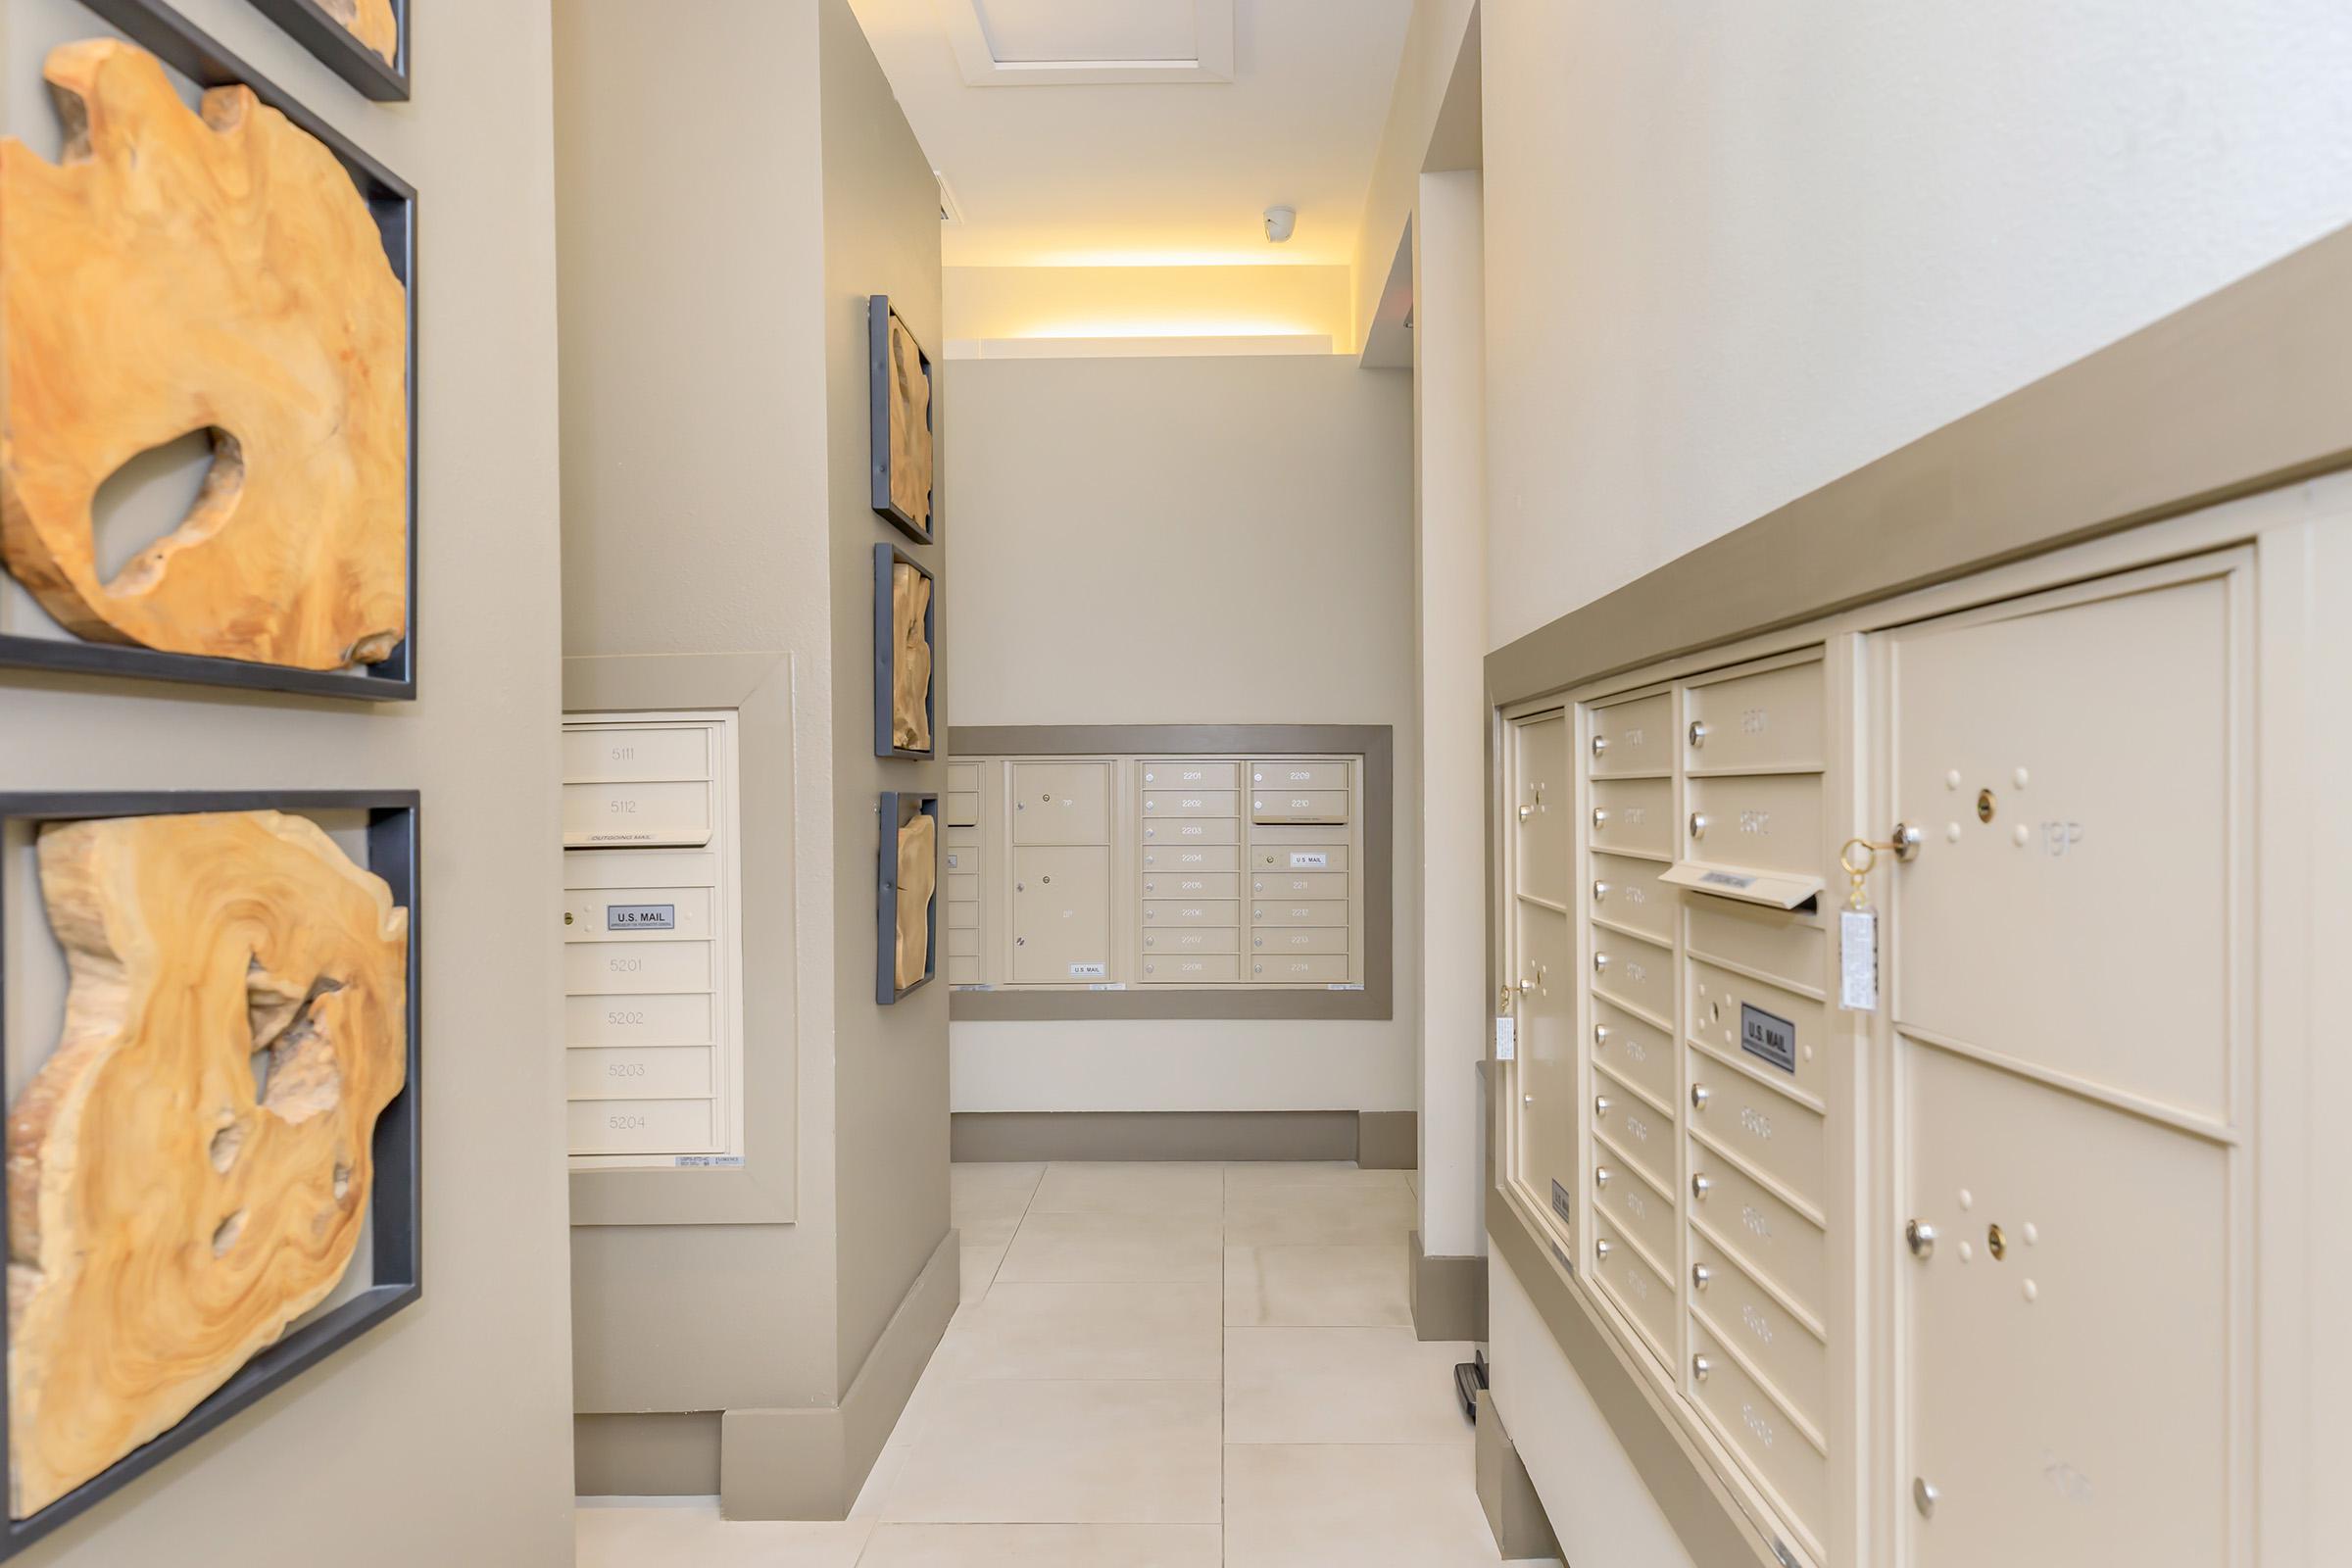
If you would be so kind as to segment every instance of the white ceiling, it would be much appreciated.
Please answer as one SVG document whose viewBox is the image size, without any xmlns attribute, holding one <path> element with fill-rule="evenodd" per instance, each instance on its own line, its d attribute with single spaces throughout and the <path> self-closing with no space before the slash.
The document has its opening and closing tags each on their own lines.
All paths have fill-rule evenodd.
<svg viewBox="0 0 2352 1568">
<path fill-rule="evenodd" d="M 1214 55 L 1224 5 L 1215 0 L 850 0 L 923 146 L 950 185 L 963 220 L 943 232 L 948 266 L 1269 263 L 1344 265 L 1351 260 L 1379 136 L 1391 97 L 1412 0 L 1231 0 L 1234 79 L 1070 84 L 1085 66 L 1054 67 L 1052 85 L 1029 82 L 1041 62 L 1192 63 Z M 984 37 L 996 61 L 1022 66 L 988 85 L 969 85 L 955 41 Z M 1261 213 L 1272 204 L 1298 208 L 1297 236 L 1281 247 L 1263 239 Z"/>
</svg>

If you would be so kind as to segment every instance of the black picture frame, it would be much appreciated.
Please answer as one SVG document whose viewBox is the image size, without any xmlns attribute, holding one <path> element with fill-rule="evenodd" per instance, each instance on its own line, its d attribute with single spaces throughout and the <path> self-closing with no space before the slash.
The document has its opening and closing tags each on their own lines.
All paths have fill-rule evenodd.
<svg viewBox="0 0 2352 1568">
<path fill-rule="evenodd" d="M 884 791 L 879 797 L 876 1002 L 881 1005 L 891 1005 L 936 979 L 939 965 L 938 926 L 939 895 L 937 877 L 927 912 L 926 970 L 919 980 L 904 988 L 897 986 L 898 837 L 909 802 L 916 812 L 933 817 L 936 845 L 944 847 L 944 827 L 941 821 L 941 797 L 935 792 Z"/>
<path fill-rule="evenodd" d="M 407 635 L 383 662 L 340 671 L 316 671 L 219 657 L 181 654 L 81 640 L 0 633 L 0 666 L 93 676 L 124 677 L 345 699 L 363 702 L 414 701 L 417 693 L 417 636 L 421 615 L 418 573 L 418 261 L 416 189 L 161 0 L 79 0 L 83 7 L 174 70 L 205 87 L 240 84 L 324 145 L 342 163 L 368 203 L 392 268 L 406 294 L 408 466 L 407 525 Z"/>
<path fill-rule="evenodd" d="M 376 1121 L 372 1136 L 374 1182 L 370 1200 L 372 1284 L 359 1295 L 260 1351 L 178 1423 L 32 1515 L 0 1524 L 0 1560 L 11 1558 L 419 1299 L 422 1286 L 420 798 L 416 791 L 163 791 L 129 792 L 0 793 L 0 820 L 44 821 L 268 809 L 293 811 L 367 810 L 368 868 L 389 885 L 395 902 L 409 909 L 406 1082 Z M 6 972 L 0 972 L 0 1102 L 13 1102 L 17 1086 L 6 1082 Z M 0 1398 L 0 1456 L 7 1452 L 8 1402 Z M 0 1202 L 0 1248 L 7 1246 L 7 1206 Z M 5 1381 L 9 1347 L 0 1336 L 0 1383 Z"/>
<path fill-rule="evenodd" d="M 364 96 L 378 103 L 408 101 L 412 90 L 411 42 L 412 0 L 389 0 L 399 32 L 395 61 L 388 63 L 328 14 L 317 0 L 250 0 L 253 5 Z"/>
<path fill-rule="evenodd" d="M 876 757 L 925 760 L 937 759 L 939 743 L 936 696 L 938 652 L 937 621 L 939 591 L 936 576 L 917 560 L 893 543 L 884 540 L 874 546 L 874 745 Z M 895 746 L 895 668 L 898 650 L 894 593 L 894 568 L 901 564 L 910 567 L 933 585 L 925 612 L 924 634 L 933 658 L 933 678 L 926 687 L 924 702 L 932 742 L 931 749 L 916 751 Z"/>
<path fill-rule="evenodd" d="M 931 394 L 926 400 L 925 425 L 933 440 L 933 474 L 928 524 L 920 524 L 899 507 L 894 499 L 890 432 L 891 398 L 890 322 L 897 318 L 887 295 L 872 295 L 868 299 L 870 503 L 875 512 L 919 545 L 936 543 L 939 527 L 937 492 L 937 381 L 931 357 L 917 342 L 918 363 Z"/>
</svg>

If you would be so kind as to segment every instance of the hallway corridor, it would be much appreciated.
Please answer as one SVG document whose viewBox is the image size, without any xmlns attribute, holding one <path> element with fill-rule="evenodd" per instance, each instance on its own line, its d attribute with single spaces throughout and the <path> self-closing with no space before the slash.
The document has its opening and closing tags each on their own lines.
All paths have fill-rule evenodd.
<svg viewBox="0 0 2352 1568">
<path fill-rule="evenodd" d="M 1313 1165 L 985 1164 L 954 1167 L 955 1220 L 961 1232 L 964 1302 L 846 1523 L 724 1524 L 712 1499 L 593 1499 L 578 1510 L 579 1568 L 1453 1568 L 1498 1561 L 1473 1489 L 1472 1430 L 1455 1403 L 1450 1373 L 1469 1345 L 1418 1342 L 1410 1325 L 1405 1265 L 1414 1200 L 1409 1173 Z"/>
</svg>

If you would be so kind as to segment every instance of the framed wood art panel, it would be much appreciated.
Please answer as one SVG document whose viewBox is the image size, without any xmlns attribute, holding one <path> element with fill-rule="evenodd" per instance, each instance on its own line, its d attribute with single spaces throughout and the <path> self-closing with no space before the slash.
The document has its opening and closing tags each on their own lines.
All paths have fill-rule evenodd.
<svg viewBox="0 0 2352 1568">
<path fill-rule="evenodd" d="M 873 295 L 868 302 L 871 494 L 872 509 L 917 543 L 930 544 L 936 536 L 934 380 L 931 361 L 884 295 Z"/>
<path fill-rule="evenodd" d="M 940 850 L 940 796 L 935 792 L 888 792 L 879 795 L 879 842 L 876 994 L 878 1004 L 891 1005 L 936 977 L 938 956 L 937 926 L 938 868 Z"/>
<path fill-rule="evenodd" d="M 0 1559 L 17 1553 L 416 1300 L 421 1291 L 419 807 L 416 791 L 184 792 L 0 793 L 0 1093 L 9 1102 L 9 1202 L 0 1208 L 15 1305 L 0 1355 L 9 1395 L 0 1411 L 9 1485 Z"/>
<path fill-rule="evenodd" d="M 106 27 L 51 51 L 43 68 L 81 149 L 72 162 L 53 161 L 13 137 L 0 145 L 0 199 L 9 214 L 0 277 L 1 414 L 12 437 L 0 466 L 8 502 L 0 545 L 0 665 L 383 701 L 416 694 L 416 190 L 160 0 L 81 0 Z M 115 484 L 154 460 L 202 469 L 192 503 L 169 506 L 157 527 L 111 526 Z M 188 230 L 220 235 L 219 255 L 190 248 Z M 204 89 L 203 119 L 180 100 L 182 82 Z"/>
<path fill-rule="evenodd" d="M 411 97 L 411 0 L 251 0 L 254 5 L 366 97 L 379 102 L 406 101 Z"/>
<path fill-rule="evenodd" d="M 901 548 L 885 541 L 874 546 L 874 743 L 876 756 L 926 760 L 936 756 L 934 670 L 936 656 L 937 584 L 933 574 Z"/>
</svg>

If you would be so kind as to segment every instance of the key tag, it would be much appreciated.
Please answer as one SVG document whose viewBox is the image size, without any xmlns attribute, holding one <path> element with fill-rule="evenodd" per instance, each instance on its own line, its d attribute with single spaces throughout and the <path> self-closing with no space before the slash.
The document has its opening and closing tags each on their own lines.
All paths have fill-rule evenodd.
<svg viewBox="0 0 2352 1568">
<path fill-rule="evenodd" d="M 1867 904 L 1865 882 L 1876 861 L 1877 848 L 1859 838 L 1849 840 L 1841 851 L 1840 863 L 1849 876 L 1850 890 L 1846 906 L 1839 912 L 1839 1005 L 1842 1010 L 1870 1012 L 1878 1010 L 1879 1000 L 1877 912 Z M 1853 857 L 1858 850 L 1863 858 L 1858 865 Z"/>
<path fill-rule="evenodd" d="M 1501 991 L 1498 1004 L 1501 1009 L 1494 1019 L 1494 1061 L 1503 1062 L 1516 1060 L 1516 1019 L 1510 1008 L 1511 990 L 1506 985 Z"/>
</svg>

